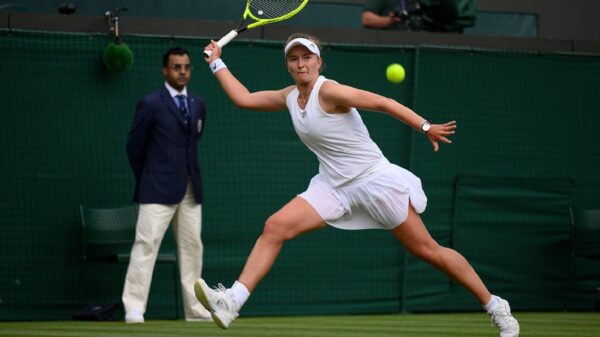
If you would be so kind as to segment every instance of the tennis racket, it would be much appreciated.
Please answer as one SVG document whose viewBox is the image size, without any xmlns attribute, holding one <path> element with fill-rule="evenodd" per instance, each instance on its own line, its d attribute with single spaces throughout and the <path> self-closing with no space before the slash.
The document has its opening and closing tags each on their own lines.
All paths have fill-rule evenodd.
<svg viewBox="0 0 600 337">
<path fill-rule="evenodd" d="M 245 30 L 276 22 L 282 21 L 292 17 L 303 9 L 309 0 L 247 0 L 246 7 L 238 26 L 220 39 L 217 43 L 221 48 L 223 47 Z M 206 58 L 210 57 L 212 51 L 203 51 Z"/>
</svg>

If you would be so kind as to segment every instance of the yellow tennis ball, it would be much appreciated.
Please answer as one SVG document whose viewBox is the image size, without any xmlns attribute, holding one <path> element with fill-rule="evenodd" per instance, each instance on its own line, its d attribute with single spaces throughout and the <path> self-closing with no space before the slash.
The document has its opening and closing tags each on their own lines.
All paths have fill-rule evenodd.
<svg viewBox="0 0 600 337">
<path fill-rule="evenodd" d="M 388 66 L 386 70 L 386 76 L 387 80 L 393 83 L 399 83 L 403 81 L 405 77 L 405 70 L 400 64 L 394 63 Z"/>
</svg>

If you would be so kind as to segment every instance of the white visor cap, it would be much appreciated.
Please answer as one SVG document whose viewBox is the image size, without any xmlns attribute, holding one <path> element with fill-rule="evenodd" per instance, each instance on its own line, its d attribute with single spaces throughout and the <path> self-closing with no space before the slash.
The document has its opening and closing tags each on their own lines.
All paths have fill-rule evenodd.
<svg viewBox="0 0 600 337">
<path fill-rule="evenodd" d="M 309 40 L 310 39 L 302 38 L 295 38 L 286 45 L 284 50 L 284 54 L 287 55 L 287 54 L 292 48 L 296 46 L 301 45 L 305 47 L 311 52 L 319 57 L 320 57 L 320 51 L 318 47 L 314 42 Z"/>
</svg>

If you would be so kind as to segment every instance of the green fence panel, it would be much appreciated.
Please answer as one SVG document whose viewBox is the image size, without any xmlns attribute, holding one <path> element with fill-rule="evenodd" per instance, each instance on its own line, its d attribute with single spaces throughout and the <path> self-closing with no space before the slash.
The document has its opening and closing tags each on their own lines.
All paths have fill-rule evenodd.
<svg viewBox="0 0 600 337">
<path fill-rule="evenodd" d="M 570 249 L 571 205 L 573 182 L 565 179 L 505 178 L 473 177 L 458 177 L 456 184 L 453 220 L 453 246 L 464 254 L 478 271 L 490 290 L 511 300 L 511 304 L 525 310 L 564 310 L 570 278 L 569 271 L 571 262 Z"/>
<path fill-rule="evenodd" d="M 105 70 L 100 55 L 110 40 L 107 36 L 13 31 L 0 31 L 1 112 L 0 117 L 0 213 L 0 320 L 68 319 L 78 307 L 89 302 L 119 302 L 122 269 L 103 266 L 84 266 L 81 261 L 79 204 L 111 207 L 130 203 L 133 183 L 124 148 L 137 99 L 162 85 L 161 55 L 169 46 L 180 45 L 190 48 L 195 69 L 189 89 L 207 98 L 207 121 L 199 152 L 205 187 L 203 238 L 205 245 L 204 275 L 210 283 L 235 281 L 267 217 L 307 187 L 318 166 L 315 157 L 299 142 L 286 112 L 258 113 L 235 108 L 226 98 L 200 56 L 207 39 L 123 36 L 136 57 L 131 69 L 120 75 Z M 389 46 L 353 46 L 324 43 L 323 55 L 327 68 L 324 76 L 396 99 L 435 122 L 457 119 L 459 128 L 452 145 L 445 145 L 435 154 L 426 138 L 385 114 L 361 112 L 371 134 L 391 161 L 412 170 L 421 178 L 430 203 L 422 217 L 434 237 L 443 245 L 453 246 L 455 181 L 458 176 L 512 177 L 572 180 L 572 205 L 589 207 L 600 204 L 599 114 L 600 58 L 596 56 L 554 55 Z M 329 228 L 287 243 L 273 270 L 259 286 L 243 310 L 243 315 L 290 315 L 297 314 L 461 310 L 480 310 L 474 300 L 439 272 L 412 257 L 384 231 L 347 232 Z M 292 84 L 283 61 L 281 42 L 259 42 L 240 39 L 227 46 L 223 54 L 229 68 L 252 90 L 280 88 Z M 173 279 L 167 265 L 156 268 L 146 317 L 150 319 L 173 317 Z M 487 274 L 499 263 L 478 255 L 478 243 L 463 242 L 461 246 Z M 408 78 L 397 86 L 385 81 L 385 67 L 391 63 L 402 63 Z M 578 301 L 583 295 L 570 302 L 569 309 L 589 308 L 588 301 Z M 555 290 L 554 283 L 540 285 L 540 295 Z M 519 279 L 537 282 L 545 270 Z M 529 308 L 515 292 L 516 310 Z M 543 245 L 548 238 L 537 238 L 531 228 L 531 242 Z M 540 307 L 553 310 L 557 303 L 540 301 Z M 164 241 L 165 249 L 174 247 L 171 235 Z M 483 217 L 487 208 L 471 210 Z M 551 253 L 563 253 L 562 247 L 552 247 Z M 585 260 L 577 268 L 587 268 Z"/>
</svg>

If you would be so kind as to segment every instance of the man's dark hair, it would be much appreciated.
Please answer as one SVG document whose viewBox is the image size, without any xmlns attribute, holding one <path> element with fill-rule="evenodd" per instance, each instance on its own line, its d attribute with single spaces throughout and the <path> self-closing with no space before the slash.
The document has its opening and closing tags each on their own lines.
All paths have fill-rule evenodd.
<svg viewBox="0 0 600 337">
<path fill-rule="evenodd" d="M 163 67 L 167 67 L 169 61 L 170 55 L 186 55 L 190 56 L 188 50 L 182 47 L 174 47 L 170 48 L 164 53 L 163 58 Z"/>
</svg>

